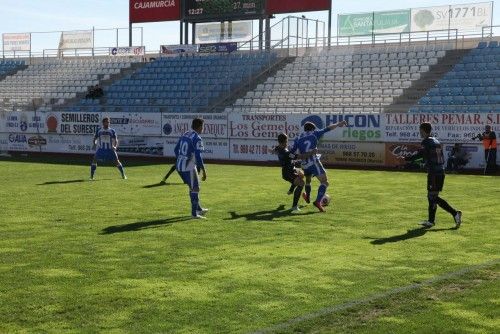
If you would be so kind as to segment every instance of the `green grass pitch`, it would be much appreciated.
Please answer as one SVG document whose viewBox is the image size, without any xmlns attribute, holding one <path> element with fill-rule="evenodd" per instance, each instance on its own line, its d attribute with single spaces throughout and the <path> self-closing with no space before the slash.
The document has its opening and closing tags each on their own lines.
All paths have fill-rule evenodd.
<svg viewBox="0 0 500 334">
<path fill-rule="evenodd" d="M 427 217 L 426 174 L 412 173 L 329 169 L 331 203 L 327 213 L 320 213 L 311 205 L 304 206 L 300 214 L 288 214 L 292 198 L 286 195 L 288 184 L 281 180 L 279 167 L 208 165 L 208 180 L 202 183 L 201 203 L 210 209 L 207 220 L 190 220 L 187 188 L 175 173 L 164 187 L 157 184 L 171 165 L 125 163 L 128 180 L 122 180 L 114 167 L 98 167 L 95 182 L 88 181 L 88 164 L 68 164 L 4 158 L 0 162 L 0 333 L 25 332 L 64 333 L 248 333 L 252 332 L 375 333 L 496 333 L 500 327 L 499 255 L 500 251 L 499 213 L 500 177 L 448 175 L 442 195 L 453 206 L 464 212 L 463 226 L 456 231 L 451 217 L 439 208 L 435 227 L 428 230 L 419 229 L 418 223 Z M 401 291 L 396 289 L 429 280 L 429 284 Z M 319 183 L 313 182 L 313 194 Z"/>
</svg>

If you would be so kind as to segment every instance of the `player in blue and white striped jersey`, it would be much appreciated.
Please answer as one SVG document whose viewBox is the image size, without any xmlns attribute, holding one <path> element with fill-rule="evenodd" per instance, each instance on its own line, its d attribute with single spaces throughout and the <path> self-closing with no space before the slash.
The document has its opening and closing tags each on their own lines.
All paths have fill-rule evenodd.
<svg viewBox="0 0 500 334">
<path fill-rule="evenodd" d="M 191 206 L 191 214 L 194 219 L 203 219 L 205 214 L 208 210 L 201 207 L 199 197 L 200 186 L 199 184 L 198 169 L 202 174 L 202 180 L 205 181 L 207 176 L 203 160 L 201 155 L 204 149 L 202 140 L 200 135 L 203 131 L 203 127 L 204 123 L 203 119 L 195 118 L 192 122 L 192 130 L 185 133 L 180 137 L 174 150 L 176 158 L 176 168 L 184 183 L 189 186 Z"/>
<path fill-rule="evenodd" d="M 307 203 L 310 203 L 311 181 L 312 176 L 316 176 L 321 183 L 318 189 L 317 197 L 313 204 L 322 212 L 326 211 L 322 205 L 321 200 L 325 194 L 328 186 L 329 185 L 326 172 L 320 160 L 320 154 L 314 154 L 309 157 L 302 160 L 302 167 L 306 180 L 304 198 Z M 324 129 L 316 130 L 316 126 L 310 122 L 306 122 L 304 125 L 304 132 L 299 135 L 295 140 L 293 146 L 290 150 L 291 153 L 306 155 L 317 148 L 319 141 L 324 134 L 338 127 L 342 127 L 348 124 L 345 120 L 338 123 L 332 124 L 325 128 Z"/>
<path fill-rule="evenodd" d="M 97 166 L 97 161 L 113 161 L 120 172 L 123 179 L 127 179 L 122 165 L 118 158 L 116 151 L 118 144 L 118 139 L 115 130 L 109 127 L 110 121 L 108 117 L 102 118 L 102 127 L 98 128 L 94 137 L 93 142 L 93 149 L 98 148 L 94 156 L 91 166 L 91 180 L 93 180 L 94 176 Z"/>
</svg>

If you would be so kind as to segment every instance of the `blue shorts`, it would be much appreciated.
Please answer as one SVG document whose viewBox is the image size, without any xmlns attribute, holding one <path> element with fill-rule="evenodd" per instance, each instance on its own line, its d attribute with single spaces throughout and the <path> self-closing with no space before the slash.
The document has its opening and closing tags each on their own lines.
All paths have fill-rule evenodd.
<svg viewBox="0 0 500 334">
<path fill-rule="evenodd" d="M 199 189 L 199 181 L 198 174 L 195 169 L 192 170 L 183 172 L 179 171 L 178 172 L 184 183 L 188 185 L 191 189 Z"/>
<path fill-rule="evenodd" d="M 101 149 L 101 148 L 96 151 L 94 158 L 99 161 L 113 161 L 113 162 L 118 160 L 118 157 L 115 151 L 111 149 Z"/>
<path fill-rule="evenodd" d="M 312 165 L 308 167 L 303 169 L 304 171 L 304 175 L 307 176 L 318 176 L 326 174 L 326 172 L 321 162 L 319 161 L 314 161 Z"/>
</svg>

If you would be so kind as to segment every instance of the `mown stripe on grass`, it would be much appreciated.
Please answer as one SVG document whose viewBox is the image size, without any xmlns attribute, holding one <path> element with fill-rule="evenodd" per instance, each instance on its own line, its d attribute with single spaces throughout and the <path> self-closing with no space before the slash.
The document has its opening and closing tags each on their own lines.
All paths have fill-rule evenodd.
<svg viewBox="0 0 500 334">
<path fill-rule="evenodd" d="M 274 325 L 270 327 L 251 332 L 251 334 L 265 334 L 285 330 L 293 326 L 302 322 L 315 319 L 323 316 L 328 315 L 361 305 L 365 304 L 394 295 L 406 292 L 453 278 L 454 278 L 496 265 L 500 263 L 500 258 L 480 264 L 466 267 L 459 270 L 431 278 L 422 282 L 396 288 L 380 293 L 368 297 L 350 301 L 342 304 L 321 309 L 315 312 L 300 316 L 279 324 Z"/>
</svg>

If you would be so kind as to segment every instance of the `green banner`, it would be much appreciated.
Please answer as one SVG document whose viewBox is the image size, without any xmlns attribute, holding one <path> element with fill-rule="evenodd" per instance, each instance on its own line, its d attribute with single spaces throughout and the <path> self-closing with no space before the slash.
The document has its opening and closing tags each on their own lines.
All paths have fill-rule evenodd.
<svg viewBox="0 0 500 334">
<path fill-rule="evenodd" d="M 398 10 L 400 11 L 376 12 L 374 14 L 374 28 L 373 32 L 376 34 L 395 33 L 410 32 L 410 10 Z"/>
<path fill-rule="evenodd" d="M 373 13 L 364 13 L 360 14 L 343 14 L 339 15 L 338 20 L 338 35 L 341 36 L 369 35 L 372 34 L 373 24 Z"/>
<path fill-rule="evenodd" d="M 377 34 L 410 32 L 410 10 L 397 10 L 399 11 L 376 12 L 353 14 L 343 14 L 338 16 L 338 32 L 339 36 L 371 35 L 373 33 Z"/>
</svg>

